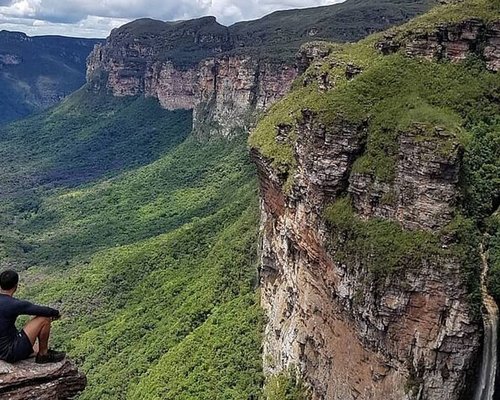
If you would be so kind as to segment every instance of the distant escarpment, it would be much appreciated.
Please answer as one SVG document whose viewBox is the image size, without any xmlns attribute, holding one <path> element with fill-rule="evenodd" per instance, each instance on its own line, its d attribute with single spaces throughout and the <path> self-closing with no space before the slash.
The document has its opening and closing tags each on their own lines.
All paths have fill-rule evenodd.
<svg viewBox="0 0 500 400">
<path fill-rule="evenodd" d="M 229 27 L 222 26 L 212 17 L 176 22 L 163 22 L 146 19 L 138 20 L 113 31 L 105 44 L 96 46 L 88 61 L 87 79 L 94 89 L 107 89 L 116 96 L 144 95 L 158 98 L 163 107 L 170 109 L 194 109 L 194 130 L 199 133 L 210 132 L 227 136 L 236 130 L 246 132 L 255 119 L 256 114 L 265 110 L 288 92 L 299 71 L 295 57 L 300 45 L 310 40 L 331 40 L 340 41 L 357 40 L 369 34 L 402 22 L 428 9 L 433 0 L 402 1 L 396 5 L 384 0 L 374 2 L 350 0 L 343 4 L 302 10 L 294 10 L 274 13 L 259 20 L 239 23 Z"/>
<path fill-rule="evenodd" d="M 263 234 L 261 254 L 261 298 L 268 320 L 265 332 L 264 359 L 269 391 L 275 390 L 284 379 L 309 391 L 313 399 L 343 400 L 360 399 L 472 399 L 480 359 L 482 338 L 480 275 L 482 266 L 480 252 L 483 232 L 489 229 L 487 236 L 495 235 L 492 219 L 499 204 L 500 194 L 496 185 L 500 176 L 498 153 L 499 113 L 500 3 L 481 0 L 473 0 L 444 5 L 398 28 L 368 38 L 354 45 L 312 44 L 303 55 L 308 67 L 290 94 L 270 108 L 250 137 L 253 157 L 258 167 L 261 190 L 261 226 Z"/>
<path fill-rule="evenodd" d="M 2 95 L 0 99 L 0 124 L 28 116 L 32 113 L 45 109 L 54 105 L 65 97 L 79 88 L 85 83 L 85 76 L 86 60 L 93 48 L 100 40 L 51 36 L 30 37 L 23 33 L 18 32 L 0 31 L 0 91 Z"/>
</svg>

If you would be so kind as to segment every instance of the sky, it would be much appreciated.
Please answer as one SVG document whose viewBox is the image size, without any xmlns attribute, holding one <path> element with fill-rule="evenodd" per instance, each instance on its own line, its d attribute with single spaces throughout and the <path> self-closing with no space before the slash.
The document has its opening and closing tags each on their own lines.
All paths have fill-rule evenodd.
<svg viewBox="0 0 500 400">
<path fill-rule="evenodd" d="M 106 37 L 112 29 L 137 18 L 148 17 L 163 20 L 172 20 L 187 19 L 210 15 L 215 15 L 220 23 L 228 25 L 238 21 L 256 19 L 276 10 L 327 5 L 344 1 L 342 0 L 0 0 L 0 30 L 22 31 L 30 35 L 39 35 L 54 34 L 67 36 L 90 37 Z"/>
</svg>

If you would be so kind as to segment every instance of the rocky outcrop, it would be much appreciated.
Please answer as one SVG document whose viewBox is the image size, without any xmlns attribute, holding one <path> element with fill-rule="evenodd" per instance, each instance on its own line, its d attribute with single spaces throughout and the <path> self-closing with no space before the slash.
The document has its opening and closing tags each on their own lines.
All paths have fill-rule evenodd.
<svg viewBox="0 0 500 400">
<path fill-rule="evenodd" d="M 203 131 L 214 130 L 226 136 L 235 130 L 247 133 L 250 128 L 249 124 L 253 122 L 255 113 L 266 110 L 289 91 L 292 83 L 298 74 L 295 66 L 291 65 L 268 62 L 247 56 L 228 57 L 206 60 L 200 65 L 195 91 L 196 95 L 194 113 L 194 125 L 195 131 Z"/>
<path fill-rule="evenodd" d="M 455 24 L 442 25 L 437 30 L 430 32 L 422 32 L 416 31 L 399 41 L 394 34 L 387 35 L 378 45 L 379 49 L 385 53 L 399 51 L 402 47 L 408 56 L 439 60 L 443 59 L 450 60 L 454 62 L 461 61 L 473 54 L 484 59 L 488 68 L 492 71 L 500 71 L 500 22 L 488 24 L 481 20 L 471 19 Z"/>
<path fill-rule="evenodd" d="M 287 92 L 295 78 L 308 64 L 310 55 L 303 53 L 297 63 L 295 57 L 300 45 L 312 39 L 341 41 L 354 40 L 404 21 L 426 10 L 433 4 L 433 0 L 404 0 L 395 5 L 388 1 L 369 2 L 347 1 L 343 4 L 305 10 L 291 10 L 273 13 L 259 20 L 243 22 L 227 27 L 218 23 L 213 16 L 188 21 L 164 22 L 147 19 L 138 20 L 114 30 L 104 45 L 98 45 L 88 59 L 87 79 L 92 88 L 109 90 L 115 96 L 145 95 L 157 98 L 166 109 L 194 109 L 194 132 L 227 136 L 236 131 L 246 132 L 255 119 L 255 115 L 267 109 Z M 351 12 L 354 19 L 348 23 Z"/>
<path fill-rule="evenodd" d="M 412 398 L 439 399 L 458 399 L 466 388 L 467 374 L 472 373 L 476 355 L 480 347 L 480 326 L 473 318 L 467 299 L 468 294 L 461 277 L 460 262 L 452 257 L 439 258 L 430 263 L 426 262 L 403 274 L 376 283 L 370 279 L 369 262 L 361 259 L 348 265 L 337 261 L 331 243 L 332 230 L 323 218 L 325 204 L 347 191 L 353 194 L 355 207 L 364 218 L 379 216 L 396 220 L 410 228 L 437 229 L 450 221 L 449 209 L 458 193 L 456 159 L 458 155 L 458 146 L 446 157 L 433 154 L 433 143 L 413 143 L 413 133 L 403 136 L 398 166 L 398 178 L 394 187 L 374 187 L 365 176 L 350 173 L 353 162 L 362 147 L 360 128 L 346 126 L 327 128 L 315 125 L 313 116 L 306 113 L 299 127 L 299 137 L 296 147 L 297 170 L 292 191 L 286 196 L 283 191 L 284 180 L 260 154 L 253 154 L 259 168 L 262 193 L 262 300 L 268 319 L 264 352 L 265 368 L 268 374 L 277 373 L 290 366 L 298 366 L 313 389 L 313 399 L 399 399 Z M 378 200 L 392 190 L 396 190 L 394 204 L 385 206 Z"/>
<path fill-rule="evenodd" d="M 459 195 L 458 185 L 460 170 L 460 158 L 461 154 L 459 141 L 450 134 L 439 128 L 435 128 L 433 140 L 421 140 L 426 134 L 422 132 L 427 128 L 417 126 L 399 137 L 399 152 L 395 180 L 390 184 L 378 181 L 369 174 L 353 173 L 350 177 L 348 191 L 353 200 L 353 205 L 359 215 L 365 218 L 375 217 L 395 219 L 406 229 L 419 229 L 433 231 L 439 230 L 451 221 Z M 443 142 L 448 149 L 443 150 Z"/>
<path fill-rule="evenodd" d="M 67 360 L 58 363 L 42 365 L 35 364 L 32 359 L 13 364 L 10 364 L 0 361 L 0 399 L 19 400 L 69 400 L 74 398 L 86 387 L 86 378 L 75 366 L 71 361 Z"/>
</svg>

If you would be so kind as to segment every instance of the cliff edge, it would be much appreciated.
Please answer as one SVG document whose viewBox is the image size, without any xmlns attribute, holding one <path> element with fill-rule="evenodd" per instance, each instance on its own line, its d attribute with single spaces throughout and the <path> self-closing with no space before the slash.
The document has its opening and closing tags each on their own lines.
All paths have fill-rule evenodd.
<svg viewBox="0 0 500 400">
<path fill-rule="evenodd" d="M 357 40 L 369 34 L 402 22 L 429 9 L 435 0 L 406 0 L 395 3 L 386 0 L 368 1 L 349 0 L 344 3 L 325 7 L 277 12 L 255 21 L 243 22 L 227 27 L 218 23 L 214 17 L 205 17 L 189 21 L 165 22 L 148 19 L 137 20 L 114 30 L 104 44 L 96 46 L 88 60 L 87 79 L 90 86 L 96 90 L 107 90 L 115 96 L 129 96 L 142 95 L 157 98 L 163 107 L 170 110 L 181 109 L 194 109 L 194 132 L 209 135 L 219 134 L 226 137 L 235 132 L 247 133 L 255 121 L 258 114 L 266 110 L 290 90 L 292 83 L 299 73 L 295 57 L 301 44 L 310 40 L 334 40 L 338 41 Z"/>
</svg>

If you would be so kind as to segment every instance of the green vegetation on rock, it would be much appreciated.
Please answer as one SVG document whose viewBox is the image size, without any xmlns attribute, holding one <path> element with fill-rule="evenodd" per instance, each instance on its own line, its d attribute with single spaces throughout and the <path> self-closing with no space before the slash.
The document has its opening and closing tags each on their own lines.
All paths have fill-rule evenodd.
<svg viewBox="0 0 500 400">
<path fill-rule="evenodd" d="M 298 48 L 312 39 L 340 42 L 356 41 L 365 37 L 368 33 L 380 31 L 421 14 L 436 4 L 435 0 L 400 0 L 396 2 L 389 0 L 348 0 L 340 4 L 302 9 L 278 11 L 256 20 L 239 22 L 228 27 L 219 24 L 214 17 L 206 17 L 186 21 L 166 22 L 149 19 L 139 19 L 117 29 L 110 37 L 117 48 L 139 42 L 154 49 L 157 60 L 169 60 L 178 68 L 187 68 L 195 66 L 204 59 L 215 56 L 228 55 L 254 56 L 273 62 L 294 62 Z"/>
<path fill-rule="evenodd" d="M 464 156 L 464 171 L 462 185 L 464 189 L 465 203 L 468 214 L 479 220 L 483 220 L 495 212 L 500 198 L 500 118 L 497 117 L 492 119 L 481 122 L 471 128 L 469 133 Z"/>
<path fill-rule="evenodd" d="M 280 374 L 269 376 L 265 384 L 264 395 L 264 400 L 309 400 L 311 397 L 310 392 L 303 381 L 298 376 L 297 372 L 294 368 L 290 368 L 286 371 L 280 373 Z"/>
<path fill-rule="evenodd" d="M 410 22 L 401 27 L 392 28 L 388 30 L 387 34 L 395 34 L 395 40 L 404 40 L 409 34 L 422 33 L 429 33 L 435 31 L 437 26 L 459 23 L 465 19 L 473 19 L 482 20 L 488 23 L 497 20 L 500 7 L 500 0 L 458 0 L 435 8 L 424 14 L 411 20 Z"/>
<path fill-rule="evenodd" d="M 500 215 L 498 209 L 495 214 L 489 218 L 487 232 L 488 238 L 487 249 L 489 273 L 487 284 L 490 293 L 499 304 L 500 302 Z"/>
<path fill-rule="evenodd" d="M 468 290 L 473 313 L 478 316 L 481 305 L 480 277 L 481 269 L 481 263 L 479 251 L 480 235 L 474 220 L 458 215 L 446 226 L 440 231 L 433 233 L 421 230 L 406 230 L 397 222 L 393 220 L 374 218 L 364 220 L 355 214 L 349 197 L 344 197 L 337 200 L 325 209 L 325 218 L 329 225 L 332 233 L 331 244 L 336 260 L 351 268 L 358 267 L 366 268 L 370 275 L 366 278 L 374 282 L 384 282 L 385 278 L 393 278 L 401 275 L 408 271 L 418 270 L 425 265 L 431 265 L 445 259 L 454 259 L 460 264 L 464 283 Z M 443 242 L 449 242 L 452 244 L 443 246 Z"/>
<path fill-rule="evenodd" d="M 399 134 L 413 126 L 429 127 L 428 132 L 432 138 L 435 126 L 448 131 L 450 140 L 465 140 L 466 133 L 479 123 L 491 123 L 491 118 L 500 112 L 496 96 L 500 86 L 500 75 L 488 72 L 481 60 L 470 59 L 461 63 L 433 62 L 406 57 L 400 53 L 384 56 L 376 50 L 376 43 L 383 39 L 383 35 L 377 34 L 355 44 L 333 46 L 329 56 L 319 66 L 313 64 L 305 74 L 302 86 L 296 84 L 292 92 L 268 111 L 250 137 L 250 145 L 256 148 L 283 170 L 292 169 L 295 165 L 293 149 L 297 123 L 301 118 L 301 110 L 307 109 L 317 114 L 317 121 L 327 126 L 358 126 L 363 129 L 367 125 L 367 144 L 365 154 L 359 158 L 354 167 L 355 172 L 372 174 L 382 181 L 391 181 L 394 176 L 395 158 L 397 154 Z M 449 13 L 468 15 L 468 1 L 451 6 L 437 8 L 445 20 Z M 284 124 L 291 126 L 290 142 L 276 142 L 277 127 Z M 474 10 L 480 10 L 489 15 L 491 11 L 490 1 L 474 0 Z M 350 80 L 346 73 L 347 65 L 354 65 L 364 72 Z M 329 90 L 320 90 L 317 81 L 319 76 L 331 86 Z M 413 26 L 411 22 L 398 28 L 398 32 L 409 34 Z M 447 145 L 441 148 L 446 151 Z"/>
<path fill-rule="evenodd" d="M 345 197 L 338 200 L 326 209 L 325 216 L 331 226 L 333 234 L 332 243 L 338 261 L 351 265 L 358 261 L 366 265 L 377 280 L 405 268 L 419 268 L 424 262 L 437 258 L 441 253 L 439 241 L 432 233 L 421 231 L 406 231 L 396 222 L 391 220 L 377 219 L 362 220 L 354 214 L 349 198 Z"/>
<path fill-rule="evenodd" d="M 18 32 L 0 31 L 0 94 L 0 125 L 21 118 L 54 105 L 62 98 L 72 93 L 85 83 L 86 60 L 94 45 L 102 41 L 101 40 L 52 36 L 41 36 L 28 38 L 24 33 Z"/>
<path fill-rule="evenodd" d="M 490 95 L 500 84 L 499 74 L 492 74 L 484 70 L 477 61 L 460 64 L 434 63 L 411 59 L 396 54 L 385 57 L 375 57 L 370 67 L 358 77 L 350 81 L 336 78 L 337 72 L 329 79 L 337 85 L 335 89 L 327 92 L 319 91 L 315 84 L 298 89 L 272 108 L 259 124 L 250 138 L 250 145 L 259 149 L 264 155 L 280 165 L 291 168 L 295 163 L 293 156 L 293 143 L 276 143 L 276 125 L 287 124 L 294 127 L 302 109 L 308 109 L 318 114 L 318 122 L 327 126 L 336 125 L 361 126 L 368 122 L 368 132 L 366 152 L 354 166 L 356 172 L 372 173 L 382 180 L 390 181 L 394 175 L 395 158 L 398 150 L 398 138 L 401 132 L 410 129 L 412 125 L 439 127 L 451 133 L 450 139 L 463 139 L 463 130 L 498 112 L 498 106 Z M 429 135 L 433 135 L 433 130 L 429 128 Z"/>
</svg>

